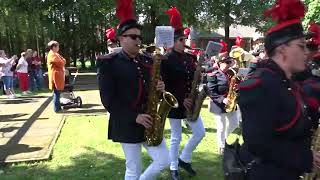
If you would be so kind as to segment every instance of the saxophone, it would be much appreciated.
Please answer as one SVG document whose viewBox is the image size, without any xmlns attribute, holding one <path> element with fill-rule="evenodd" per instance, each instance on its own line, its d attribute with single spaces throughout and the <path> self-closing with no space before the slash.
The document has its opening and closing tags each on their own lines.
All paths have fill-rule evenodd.
<svg viewBox="0 0 320 180">
<path fill-rule="evenodd" d="M 232 112 L 236 110 L 236 106 L 237 104 L 236 100 L 238 96 L 237 87 L 237 85 L 240 81 L 241 80 L 239 76 L 237 76 L 236 71 L 234 69 L 230 68 L 230 70 L 233 74 L 231 80 L 230 79 L 229 89 L 227 97 L 227 99 L 229 99 L 228 103 L 225 106 L 225 110 L 227 113 Z"/>
<path fill-rule="evenodd" d="M 146 113 L 152 117 L 152 127 L 145 129 L 145 134 L 146 142 L 148 146 L 155 146 L 159 145 L 162 141 L 165 124 L 166 119 L 171 108 L 178 108 L 178 102 L 174 96 L 170 92 L 165 92 L 161 94 L 157 91 L 156 87 L 159 79 L 160 79 L 160 72 L 161 58 L 160 49 L 156 49 L 154 57 L 153 68 L 149 90 L 148 95 L 147 108 Z M 162 99 L 159 97 L 162 96 Z"/>
<path fill-rule="evenodd" d="M 186 116 L 188 121 L 195 121 L 197 120 L 200 113 L 203 102 L 207 96 L 208 94 L 208 90 L 207 86 L 204 85 L 201 91 L 199 93 L 199 87 L 201 80 L 202 76 L 202 72 L 201 71 L 204 58 L 203 56 L 198 55 L 197 57 L 198 61 L 197 65 L 196 70 L 194 73 L 194 76 L 192 84 L 191 91 L 188 96 L 189 99 L 191 99 L 192 105 L 191 110 L 187 110 L 186 112 Z"/>
<path fill-rule="evenodd" d="M 314 152 L 315 151 L 319 152 L 320 150 L 320 128 L 317 128 L 317 129 L 314 134 L 312 140 L 312 144 L 311 148 Z M 318 168 L 314 168 L 311 173 L 307 173 L 303 178 L 303 180 L 315 180 L 320 179 L 320 169 Z"/>
</svg>

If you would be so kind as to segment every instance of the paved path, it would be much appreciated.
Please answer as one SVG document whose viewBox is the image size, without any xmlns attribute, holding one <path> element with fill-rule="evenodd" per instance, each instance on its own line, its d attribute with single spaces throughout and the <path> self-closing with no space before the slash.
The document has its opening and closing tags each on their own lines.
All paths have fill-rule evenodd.
<svg viewBox="0 0 320 180">
<path fill-rule="evenodd" d="M 63 125 L 66 116 L 75 115 L 92 115 L 106 113 L 100 102 L 100 98 L 96 83 L 96 77 L 95 73 L 80 73 L 77 79 L 74 92 L 76 96 L 81 96 L 83 103 L 83 107 L 81 108 L 68 109 L 65 113 L 59 114 L 54 113 L 51 95 L 49 92 L 41 96 L 20 97 L 14 100 L 8 100 L 0 97 L 0 163 L 5 163 L 35 160 L 42 160 L 50 158 L 51 152 Z"/>
</svg>

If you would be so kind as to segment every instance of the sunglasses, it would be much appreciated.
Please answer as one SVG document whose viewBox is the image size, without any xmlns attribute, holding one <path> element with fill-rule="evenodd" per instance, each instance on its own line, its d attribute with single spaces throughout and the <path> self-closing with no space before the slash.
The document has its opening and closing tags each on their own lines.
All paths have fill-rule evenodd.
<svg viewBox="0 0 320 180">
<path fill-rule="evenodd" d="M 138 37 L 140 41 L 141 39 L 142 41 L 142 36 L 141 35 L 133 34 L 126 34 L 121 36 L 125 37 L 129 37 L 133 40 L 137 40 Z"/>
</svg>

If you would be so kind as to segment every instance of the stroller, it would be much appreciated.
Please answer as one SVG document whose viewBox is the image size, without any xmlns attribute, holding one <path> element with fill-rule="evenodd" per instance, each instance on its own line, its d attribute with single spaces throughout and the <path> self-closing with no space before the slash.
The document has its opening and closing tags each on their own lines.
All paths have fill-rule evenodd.
<svg viewBox="0 0 320 180">
<path fill-rule="evenodd" d="M 75 96 L 73 91 L 76 78 L 78 74 L 78 69 L 73 67 L 69 67 L 65 69 L 65 84 L 64 89 L 61 93 L 60 98 L 60 102 L 62 109 L 77 108 L 81 108 L 82 106 L 82 100 L 80 96 Z M 76 70 L 75 74 L 71 83 L 70 84 L 71 72 L 72 70 Z"/>
</svg>

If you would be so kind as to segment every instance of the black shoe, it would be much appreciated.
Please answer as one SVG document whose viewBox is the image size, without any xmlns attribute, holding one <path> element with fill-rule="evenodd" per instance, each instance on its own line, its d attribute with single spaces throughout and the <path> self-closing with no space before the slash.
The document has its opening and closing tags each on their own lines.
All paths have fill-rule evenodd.
<svg viewBox="0 0 320 180">
<path fill-rule="evenodd" d="M 179 158 L 179 167 L 180 167 L 186 171 L 190 176 L 195 176 L 196 174 L 196 173 L 192 168 L 191 163 L 187 163 L 183 161 Z"/>
<path fill-rule="evenodd" d="M 178 170 L 170 170 L 171 180 L 181 180 L 179 175 Z"/>
</svg>

